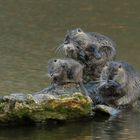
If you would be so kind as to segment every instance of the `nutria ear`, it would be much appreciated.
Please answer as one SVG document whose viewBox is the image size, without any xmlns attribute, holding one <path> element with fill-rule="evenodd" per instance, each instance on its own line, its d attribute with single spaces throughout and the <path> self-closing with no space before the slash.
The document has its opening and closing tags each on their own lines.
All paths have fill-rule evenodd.
<svg viewBox="0 0 140 140">
<path fill-rule="evenodd" d="M 119 64 L 118 68 L 122 68 L 122 66 L 123 65 Z"/>
<path fill-rule="evenodd" d="M 97 45 L 93 44 L 90 46 L 92 52 L 93 52 L 94 57 L 97 59 L 101 59 L 102 57 L 102 55 L 99 51 Z"/>
<path fill-rule="evenodd" d="M 112 47 L 110 46 L 102 45 L 100 48 L 100 50 L 104 51 L 105 50 L 112 51 Z"/>
<path fill-rule="evenodd" d="M 57 59 L 52 60 L 55 62 L 57 62 Z"/>
</svg>

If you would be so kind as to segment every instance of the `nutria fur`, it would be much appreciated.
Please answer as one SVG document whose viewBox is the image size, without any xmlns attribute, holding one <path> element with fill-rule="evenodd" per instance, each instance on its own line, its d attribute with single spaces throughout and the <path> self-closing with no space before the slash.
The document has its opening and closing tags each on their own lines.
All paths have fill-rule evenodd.
<svg viewBox="0 0 140 140">
<path fill-rule="evenodd" d="M 88 74 L 92 81 L 93 80 L 98 80 L 100 74 L 102 69 L 106 63 L 106 62 L 110 61 L 114 59 L 116 55 L 116 45 L 110 38 L 99 33 L 93 32 L 91 32 L 87 33 L 78 28 L 73 30 L 72 30 L 67 33 L 63 44 L 63 49 L 67 57 L 70 57 L 76 60 L 85 65 L 86 65 L 85 71 L 86 75 Z M 85 81 L 91 81 L 89 80 L 84 78 Z"/>
<path fill-rule="evenodd" d="M 52 78 L 52 82 L 56 84 L 60 85 L 72 82 L 74 82 L 80 85 L 85 92 L 86 95 L 88 95 L 88 93 L 83 84 L 83 66 L 78 62 L 72 59 L 64 58 L 66 59 L 52 59 L 48 61 L 48 73 L 51 78 Z"/>
<path fill-rule="evenodd" d="M 138 72 L 134 69 L 132 65 L 128 64 L 127 62 L 117 61 L 114 61 L 110 62 L 103 68 L 100 79 L 101 82 L 100 83 L 99 91 L 100 93 L 107 102 L 105 103 L 113 104 L 116 106 L 130 106 L 137 100 L 140 95 L 140 76 Z"/>
<path fill-rule="evenodd" d="M 112 60 L 113 60 L 116 55 L 116 45 L 113 40 L 106 36 L 99 33 L 93 32 L 84 32 L 82 29 L 78 28 L 73 30 L 68 31 L 68 32 L 65 37 L 63 45 L 63 48 L 65 52 L 66 56 L 68 56 L 74 58 L 74 59 L 78 57 L 84 57 L 86 56 L 83 56 L 83 51 L 85 53 L 84 55 L 89 51 L 93 53 L 95 58 L 100 59 L 101 55 L 102 51 L 103 52 L 107 55 L 107 59 Z"/>
</svg>

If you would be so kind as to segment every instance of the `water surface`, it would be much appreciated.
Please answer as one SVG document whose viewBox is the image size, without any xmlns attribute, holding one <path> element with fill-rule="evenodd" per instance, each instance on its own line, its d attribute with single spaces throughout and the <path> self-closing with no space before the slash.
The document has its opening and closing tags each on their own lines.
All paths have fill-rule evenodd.
<svg viewBox="0 0 140 140">
<path fill-rule="evenodd" d="M 117 56 L 118 59 L 125 60 L 132 64 L 140 71 L 140 45 L 140 27 L 139 29 L 140 21 L 140 7 L 139 9 L 140 1 L 126 0 L 73 0 L 70 1 L 66 0 L 0 0 L 0 94 L 2 95 L 17 92 L 32 93 L 40 90 L 49 84 L 49 80 L 47 76 L 47 60 L 53 57 L 62 57 L 62 54 L 55 54 L 54 51 L 61 43 L 67 30 L 79 27 L 86 31 L 95 31 L 110 36 L 118 44 L 117 51 L 118 55 Z M 13 139 L 22 140 L 30 139 L 39 140 L 55 140 L 59 139 L 64 140 L 68 139 L 77 140 L 104 139 L 131 139 L 135 140 L 140 138 L 139 134 L 140 128 L 139 114 L 133 114 L 129 113 L 111 122 L 105 121 L 99 122 L 95 121 L 86 123 L 79 123 L 66 125 L 54 128 L 41 128 L 36 127 L 30 128 L 6 128 L 0 130 L 0 139 L 3 140 Z"/>
<path fill-rule="evenodd" d="M 65 34 L 67 30 L 79 27 L 86 31 L 92 31 L 99 32 L 106 35 L 111 36 L 118 46 L 117 50 L 118 54 L 118 58 L 125 60 L 131 63 L 140 71 L 140 62 L 139 64 L 140 56 L 140 51 L 139 47 L 140 41 L 139 37 L 140 35 L 140 30 L 139 26 L 140 22 L 139 9 L 140 1 L 124 0 L 119 0 L 115 1 L 109 0 L 85 0 L 87 1 L 79 0 L 75 1 L 75 0 L 68 1 L 64 0 L 38 0 L 3 0 L 5 1 L 0 0 L 0 81 L 0 93 L 5 94 L 13 92 L 24 92 L 31 93 L 39 90 L 47 86 L 49 82 L 47 75 L 47 62 L 49 58 L 61 56 L 58 54 L 54 54 L 54 49 L 61 44 Z"/>
<path fill-rule="evenodd" d="M 98 119 L 92 121 L 71 123 L 58 125 L 56 126 L 50 126 L 44 125 L 36 126 L 8 127 L 0 128 L 0 140 L 50 140 L 139 140 L 140 138 L 140 132 L 139 134 L 140 126 L 138 123 L 140 124 L 140 114 L 138 113 L 124 113 L 126 114 L 122 114 L 115 119 L 114 120 Z"/>
</svg>

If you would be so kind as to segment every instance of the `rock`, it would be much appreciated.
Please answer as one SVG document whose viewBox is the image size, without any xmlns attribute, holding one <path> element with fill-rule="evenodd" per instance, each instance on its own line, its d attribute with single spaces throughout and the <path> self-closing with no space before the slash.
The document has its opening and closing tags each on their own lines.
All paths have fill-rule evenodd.
<svg viewBox="0 0 140 140">
<path fill-rule="evenodd" d="M 96 112 L 99 111 L 102 113 L 108 114 L 110 116 L 115 116 L 122 111 L 120 110 L 106 105 L 96 105 L 96 107 L 92 109 Z"/>
<path fill-rule="evenodd" d="M 47 123 L 51 122 L 62 121 L 74 120 L 81 119 L 90 118 L 100 112 L 100 113 L 104 113 L 110 115 L 108 116 L 113 116 L 117 115 L 120 111 L 120 110 L 104 105 L 99 104 L 99 105 L 94 105 L 94 103 L 95 98 L 89 97 L 84 95 L 83 92 L 80 87 L 75 84 L 65 84 L 67 85 L 59 86 L 51 86 L 40 91 L 32 94 L 16 93 L 0 97 L 0 125 L 11 124 L 18 124 L 23 123 L 21 124 L 32 123 L 34 124 L 39 123 Z M 101 117 L 103 116 L 102 114 Z"/>
<path fill-rule="evenodd" d="M 66 120 L 76 119 L 84 117 L 88 117 L 92 110 L 92 102 L 90 98 L 82 94 L 82 91 L 80 92 L 79 88 L 75 87 L 65 88 L 60 87 L 54 88 L 51 92 L 46 89 L 34 94 L 30 94 L 16 93 L 1 97 L 0 104 L 0 124 L 21 123 L 23 123 L 29 121 L 33 123 L 42 122 L 40 123 L 44 122 L 46 123 L 50 120 Z"/>
</svg>

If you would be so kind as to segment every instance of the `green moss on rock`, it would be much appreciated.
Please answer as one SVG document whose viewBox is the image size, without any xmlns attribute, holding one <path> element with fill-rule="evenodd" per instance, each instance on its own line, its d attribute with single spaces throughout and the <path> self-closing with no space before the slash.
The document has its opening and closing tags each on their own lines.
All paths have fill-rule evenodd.
<svg viewBox="0 0 140 140">
<path fill-rule="evenodd" d="M 17 122 L 22 121 L 25 119 L 23 118 L 28 118 L 34 122 L 47 122 L 47 120 L 51 119 L 51 120 L 55 119 L 56 120 L 66 120 L 80 118 L 84 116 L 86 116 L 91 112 L 92 108 L 91 109 L 92 102 L 90 98 L 82 95 L 81 93 L 75 93 L 71 95 L 62 95 L 56 96 L 49 98 L 49 96 L 43 95 L 47 97 L 37 102 L 32 99 L 34 99 L 33 95 L 24 95 L 31 98 L 26 98 L 22 95 L 24 98 L 24 100 L 19 99 L 18 94 L 16 98 L 15 96 L 13 101 L 13 97 L 9 96 L 5 97 L 5 99 L 7 99 L 0 103 L 0 122 L 6 122 L 13 121 Z"/>
</svg>

